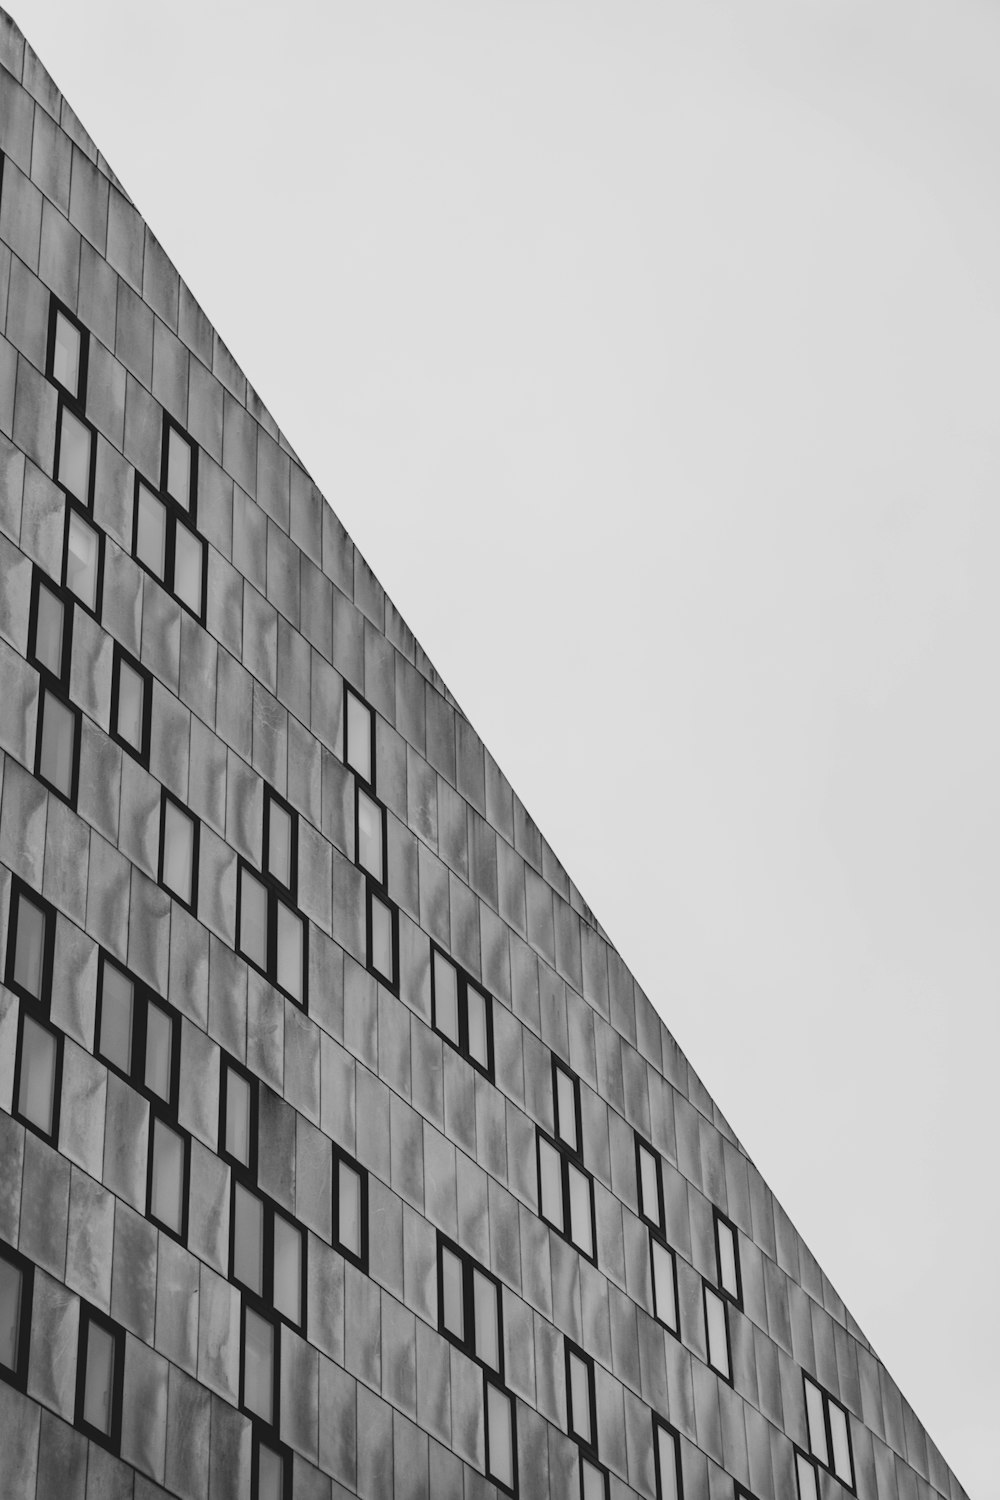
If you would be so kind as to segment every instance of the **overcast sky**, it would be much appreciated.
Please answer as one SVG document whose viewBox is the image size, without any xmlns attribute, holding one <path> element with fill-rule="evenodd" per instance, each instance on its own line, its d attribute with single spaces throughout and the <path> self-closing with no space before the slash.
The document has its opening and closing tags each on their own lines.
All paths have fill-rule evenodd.
<svg viewBox="0 0 1000 1500">
<path fill-rule="evenodd" d="M 239 0 L 22 0 L 14 14 L 582 890 L 974 1500 L 995 1500 L 1000 1405 L 996 1081 L 1000 1033 L 1000 715 L 997 692 L 1000 534 L 1000 10 L 992 0 L 492 0 Z"/>
</svg>

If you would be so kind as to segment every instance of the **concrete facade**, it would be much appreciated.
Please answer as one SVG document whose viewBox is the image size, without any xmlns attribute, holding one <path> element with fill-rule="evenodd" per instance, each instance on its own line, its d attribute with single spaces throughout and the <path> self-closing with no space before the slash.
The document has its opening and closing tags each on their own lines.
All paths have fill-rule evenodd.
<svg viewBox="0 0 1000 1500">
<path fill-rule="evenodd" d="M 961 1487 L 499 769 L 13 21 L 0 12 L 0 1224 L 0 1494 L 6 1499 L 334 1500 L 340 1496 L 830 1500 L 963 1500 Z"/>
</svg>

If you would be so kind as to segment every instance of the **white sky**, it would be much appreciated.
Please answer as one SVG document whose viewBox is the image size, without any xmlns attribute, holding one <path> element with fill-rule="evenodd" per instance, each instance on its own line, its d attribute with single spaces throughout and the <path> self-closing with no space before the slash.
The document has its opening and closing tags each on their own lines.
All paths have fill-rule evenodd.
<svg viewBox="0 0 1000 1500">
<path fill-rule="evenodd" d="M 997 1498 L 998 1363 L 996 1059 L 1000 1042 L 1000 713 L 997 708 L 1000 266 L 1000 9 L 989 0 L 532 0 L 176 1 L 22 0 L 15 15 L 671 1027 L 974 1500 Z"/>
</svg>

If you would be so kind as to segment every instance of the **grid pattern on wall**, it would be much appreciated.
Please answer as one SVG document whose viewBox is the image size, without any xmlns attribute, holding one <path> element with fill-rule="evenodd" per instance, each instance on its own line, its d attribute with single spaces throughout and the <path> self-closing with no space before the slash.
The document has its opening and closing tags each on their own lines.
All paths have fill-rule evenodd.
<svg viewBox="0 0 1000 1500">
<path fill-rule="evenodd" d="M 755 1497 L 759 1500 L 962 1500 L 964 1492 L 485 748 L 17 28 L 0 12 L 0 1490 L 4 1496 L 334 1500 L 339 1496 Z"/>
</svg>

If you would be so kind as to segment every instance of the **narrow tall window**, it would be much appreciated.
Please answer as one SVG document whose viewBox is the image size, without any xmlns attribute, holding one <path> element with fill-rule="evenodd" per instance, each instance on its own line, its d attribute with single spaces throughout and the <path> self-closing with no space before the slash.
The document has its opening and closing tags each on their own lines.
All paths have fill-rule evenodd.
<svg viewBox="0 0 1000 1500">
<path fill-rule="evenodd" d="M 72 807 L 76 803 L 79 773 L 80 711 L 68 703 L 43 681 L 39 697 L 36 745 L 35 775 Z"/>
<path fill-rule="evenodd" d="M 609 1500 L 609 1476 L 607 1471 L 594 1461 L 580 1454 L 580 1492 L 581 1500 Z"/>
<path fill-rule="evenodd" d="M 832 1473 L 849 1489 L 854 1490 L 855 1486 L 852 1451 L 846 1410 L 836 1399 L 817 1385 L 809 1376 L 803 1375 L 810 1451 L 817 1464 Z"/>
<path fill-rule="evenodd" d="M 368 968 L 388 987 L 394 991 L 398 988 L 398 912 L 395 905 L 380 895 L 369 880 L 367 887 L 367 938 Z"/>
<path fill-rule="evenodd" d="M 62 1064 L 62 1034 L 38 1020 L 26 1008 L 21 1011 L 18 1026 L 18 1044 L 15 1062 L 14 1091 L 15 1115 L 52 1143 L 57 1140 Z"/>
<path fill-rule="evenodd" d="M 818 1475 L 816 1462 L 796 1448 L 795 1452 L 796 1474 L 799 1500 L 820 1500 Z"/>
<path fill-rule="evenodd" d="M 64 568 L 64 586 L 89 612 L 99 618 L 101 610 L 101 589 L 103 574 L 104 539 L 102 532 L 95 528 L 76 506 L 70 505 L 67 510 Z"/>
<path fill-rule="evenodd" d="M 0 1378 L 24 1390 L 27 1381 L 34 1268 L 31 1262 L 0 1241 Z"/>
<path fill-rule="evenodd" d="M 96 451 L 93 428 L 60 396 L 56 440 L 56 450 L 54 464 L 54 478 L 65 493 L 89 511 L 92 506 Z"/>
<path fill-rule="evenodd" d="M 655 1230 L 664 1230 L 664 1204 L 662 1178 L 662 1164 L 658 1153 L 645 1141 L 637 1135 L 635 1139 L 639 1211 L 642 1218 Z"/>
<path fill-rule="evenodd" d="M 93 1308 L 81 1303 L 77 1373 L 76 1424 L 87 1436 L 116 1453 L 120 1445 L 124 1365 L 124 1331 Z"/>
<path fill-rule="evenodd" d="M 592 1178 L 582 1165 L 582 1119 L 580 1105 L 579 1080 L 561 1063 L 553 1059 L 553 1100 L 557 1139 L 553 1140 L 537 1131 L 539 1202 L 541 1216 L 562 1235 L 576 1245 L 589 1259 L 594 1260 L 594 1207 Z"/>
<path fill-rule="evenodd" d="M 500 1284 L 471 1257 L 439 1233 L 438 1240 L 438 1273 L 439 1329 L 453 1342 L 484 1366 L 503 1377 L 503 1356 Z"/>
<path fill-rule="evenodd" d="M 243 1311 L 243 1339 L 241 1373 L 241 1407 L 269 1426 L 277 1427 L 278 1352 L 279 1344 L 275 1324 L 245 1304 Z"/>
<path fill-rule="evenodd" d="M 368 1189 L 367 1172 L 359 1164 L 334 1146 L 333 1175 L 334 1224 L 333 1229 L 334 1243 L 343 1254 L 363 1271 L 368 1270 Z"/>
<path fill-rule="evenodd" d="M 361 782 L 374 791 L 375 775 L 374 716 L 370 707 L 345 682 L 345 761 Z"/>
<path fill-rule="evenodd" d="M 103 1059 L 158 1104 L 164 1104 L 172 1114 L 176 1112 L 178 1093 L 180 1048 L 180 1021 L 175 1013 L 106 953 L 101 951 L 98 969 L 96 1028 L 96 1050 Z"/>
<path fill-rule="evenodd" d="M 89 350 L 89 336 L 83 325 L 61 304 L 53 297 L 50 302 L 46 371 L 48 377 L 72 403 L 82 406 L 85 399 Z"/>
<path fill-rule="evenodd" d="M 252 1176 L 256 1175 L 255 1153 L 257 1130 L 257 1104 L 256 1079 L 230 1061 L 223 1060 L 221 1072 L 220 1105 L 220 1153 Z"/>
<path fill-rule="evenodd" d="M 190 512 L 197 487 L 197 447 L 166 413 L 164 417 L 161 486 L 161 490 L 185 512 Z"/>
<path fill-rule="evenodd" d="M 159 492 L 137 473 L 136 478 L 132 546 L 134 558 L 197 619 L 204 620 L 206 605 L 206 543 L 197 530 L 197 448 L 192 439 L 165 414 L 164 419 Z"/>
<path fill-rule="evenodd" d="M 356 814 L 357 844 L 356 857 L 358 865 L 368 873 L 377 885 L 384 886 L 386 877 L 386 831 L 385 810 L 358 782 L 356 789 Z"/>
<path fill-rule="evenodd" d="M 594 1368 L 593 1359 L 567 1340 L 565 1344 L 568 1429 L 570 1434 L 582 1447 L 596 1455 L 597 1447 L 597 1425 Z"/>
<path fill-rule="evenodd" d="M 150 743 L 152 706 L 152 675 L 132 658 L 116 643 L 112 668 L 111 735 L 120 745 L 143 764 L 148 764 Z"/>
<path fill-rule="evenodd" d="M 164 789 L 162 794 L 159 881 L 170 893 L 191 911 L 195 911 L 197 903 L 197 877 L 199 830 L 198 820 Z"/>
<path fill-rule="evenodd" d="M 503 1490 L 511 1494 L 516 1494 L 516 1443 L 513 1400 L 509 1393 L 487 1377 L 485 1383 L 486 1468 L 488 1476 Z"/>
<path fill-rule="evenodd" d="M 237 945 L 240 953 L 297 1003 L 305 1008 L 307 976 L 307 922 L 293 906 L 297 888 L 297 818 L 292 809 L 265 786 L 263 820 L 261 873 L 256 872 L 245 860 L 240 859 L 237 910 Z"/>
<path fill-rule="evenodd" d="M 154 1113 L 150 1119 L 147 1214 L 151 1219 L 182 1242 L 186 1240 L 188 1203 L 189 1154 L 187 1137 Z"/>
<path fill-rule="evenodd" d="M 716 1209 L 714 1216 L 717 1259 L 718 1284 L 724 1295 L 738 1306 L 742 1306 L 742 1291 L 738 1239 L 735 1226 Z"/>
<path fill-rule="evenodd" d="M 11 889 L 6 962 L 6 985 L 26 999 L 48 1006 L 51 987 L 55 924 L 55 913 L 16 879 Z"/>
<path fill-rule="evenodd" d="M 71 659 L 73 611 L 73 602 L 65 597 L 37 566 L 33 573 L 29 628 L 29 657 L 35 665 L 53 681 L 68 689 Z"/>
<path fill-rule="evenodd" d="M 679 1438 L 675 1430 L 654 1416 L 653 1420 L 654 1434 L 654 1449 L 657 1491 L 657 1500 L 683 1500 L 683 1488 Z"/>
<path fill-rule="evenodd" d="M 580 1154 L 582 1141 L 579 1081 L 558 1059 L 553 1058 L 553 1090 L 556 1133 L 560 1140 L 575 1154 Z"/>
<path fill-rule="evenodd" d="M 703 1288 L 708 1360 L 709 1365 L 727 1381 L 732 1382 L 728 1323 L 726 1301 L 706 1281 Z"/>
<path fill-rule="evenodd" d="M 432 947 L 432 1026 L 483 1075 L 492 1079 L 493 1061 L 492 1002 L 471 976 L 462 970 L 437 947 Z"/>
<path fill-rule="evenodd" d="M 256 1430 L 254 1436 L 252 1494 L 253 1500 L 290 1500 L 292 1492 L 292 1451 L 278 1444 L 265 1441 Z"/>
<path fill-rule="evenodd" d="M 650 1245 L 654 1311 L 656 1318 L 673 1333 L 678 1333 L 677 1282 L 676 1260 L 672 1249 L 661 1239 L 650 1232 Z"/>
</svg>

